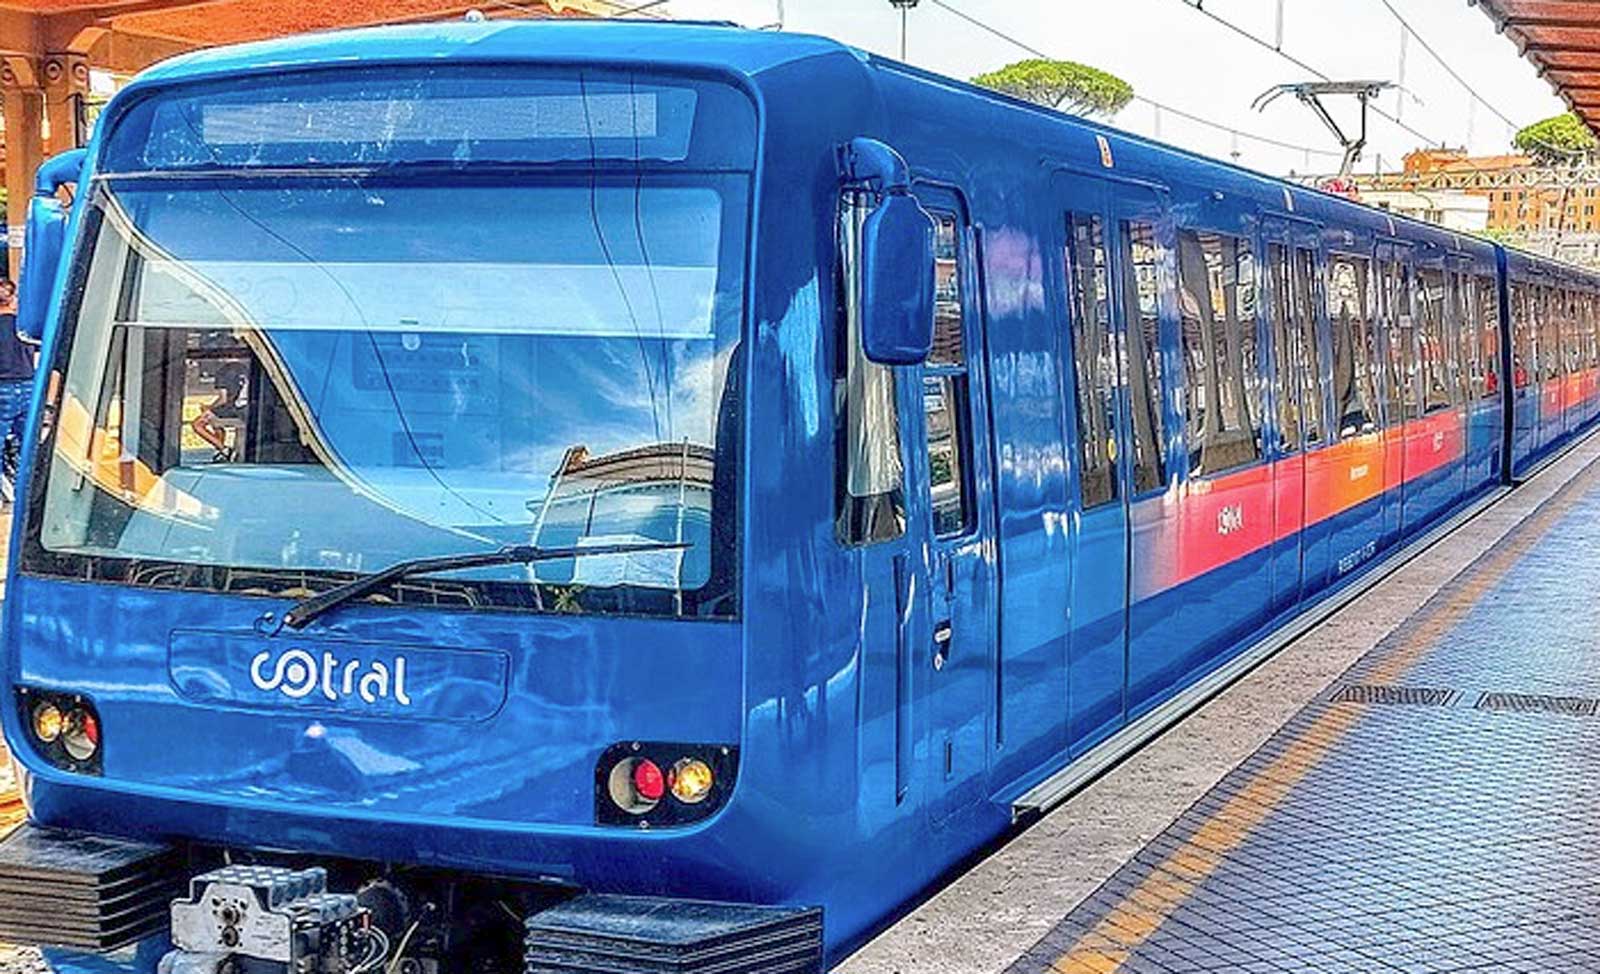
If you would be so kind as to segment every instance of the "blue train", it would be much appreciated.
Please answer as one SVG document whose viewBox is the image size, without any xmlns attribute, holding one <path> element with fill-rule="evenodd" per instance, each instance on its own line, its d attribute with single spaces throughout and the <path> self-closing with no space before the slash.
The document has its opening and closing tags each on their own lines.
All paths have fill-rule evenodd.
<svg viewBox="0 0 1600 974">
<path fill-rule="evenodd" d="M 1415 545 L 1592 428 L 1600 403 L 1600 277 L 973 89 L 824 39 L 688 24 L 498 22 L 427 25 L 323 35 L 186 55 L 143 74 L 108 106 L 91 146 L 46 164 L 33 203 L 22 323 L 43 335 L 43 356 L 4 602 L 5 730 L 24 781 L 31 823 L 0 844 L 0 939 L 44 944 L 58 972 L 588 971 L 640 947 L 616 931 L 677 917 L 740 958 L 717 970 L 816 971 L 842 957 L 946 873 L 1164 726 Z"/>
</svg>

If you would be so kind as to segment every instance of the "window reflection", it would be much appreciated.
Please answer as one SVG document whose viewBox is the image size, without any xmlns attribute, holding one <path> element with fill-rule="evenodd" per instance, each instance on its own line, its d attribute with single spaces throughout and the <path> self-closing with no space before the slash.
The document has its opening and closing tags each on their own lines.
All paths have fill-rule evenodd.
<svg viewBox="0 0 1600 974">
<path fill-rule="evenodd" d="M 531 543 L 547 547 L 681 541 L 687 550 L 586 557 L 445 576 L 421 596 L 483 605 L 572 611 L 721 613 L 731 610 L 732 514 L 736 401 L 729 380 L 739 326 L 738 194 L 732 186 L 629 183 L 610 186 L 357 186 L 306 179 L 267 186 L 213 185 L 177 193 L 132 182 L 96 196 L 90 232 L 96 235 L 64 372 L 40 534 L 40 568 L 170 584 L 288 591 L 328 585 L 325 573 L 370 572 L 402 559 Z"/>
</svg>

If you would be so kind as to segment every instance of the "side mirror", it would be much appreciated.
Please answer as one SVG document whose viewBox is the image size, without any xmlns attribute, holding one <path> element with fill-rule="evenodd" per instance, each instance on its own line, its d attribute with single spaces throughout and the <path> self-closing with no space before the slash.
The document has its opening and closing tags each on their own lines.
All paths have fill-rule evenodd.
<svg viewBox="0 0 1600 974">
<path fill-rule="evenodd" d="M 865 220 L 862 230 L 863 271 L 862 332 L 863 352 L 869 360 L 882 365 L 913 365 L 923 363 L 931 353 L 934 327 L 934 221 L 912 196 L 889 194 Z"/>
<path fill-rule="evenodd" d="M 42 341 L 52 299 L 56 291 L 57 279 L 66 238 L 67 212 L 56 195 L 59 188 L 78 179 L 86 156 L 86 149 L 75 149 L 51 158 L 41 165 L 36 176 L 34 195 L 30 203 L 24 238 L 24 271 L 19 282 L 16 326 L 18 334 L 34 342 Z"/>
<path fill-rule="evenodd" d="M 844 149 L 844 176 L 853 189 L 879 197 L 877 204 L 861 225 L 861 338 L 864 353 L 869 360 L 880 365 L 914 365 L 927 361 L 933 341 L 935 273 L 935 222 L 910 193 L 910 168 L 892 148 L 876 140 L 856 139 Z"/>
</svg>

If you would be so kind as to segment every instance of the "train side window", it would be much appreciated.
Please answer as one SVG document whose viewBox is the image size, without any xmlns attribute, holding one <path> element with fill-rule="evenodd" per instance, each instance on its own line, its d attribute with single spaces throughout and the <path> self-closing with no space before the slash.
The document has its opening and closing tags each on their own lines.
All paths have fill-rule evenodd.
<svg viewBox="0 0 1600 974">
<path fill-rule="evenodd" d="M 935 323 L 933 351 L 924 369 L 923 402 L 929 462 L 930 505 L 935 535 L 942 538 L 966 534 L 974 524 L 969 456 L 972 448 L 967 351 L 964 338 L 964 310 L 962 290 L 962 229 L 954 215 L 935 212 Z"/>
<path fill-rule="evenodd" d="M 867 360 L 861 345 L 861 226 L 873 202 L 863 195 L 850 194 L 842 202 L 838 232 L 838 272 L 836 277 L 839 350 L 835 387 L 836 445 L 836 530 L 841 542 L 861 546 L 902 537 L 906 522 L 905 498 L 895 371 Z"/>
<path fill-rule="evenodd" d="M 1085 510 L 1117 500 L 1119 493 L 1116 471 L 1115 397 L 1119 382 L 1119 372 L 1110 320 L 1107 258 L 1102 221 L 1098 216 L 1071 215 L 1068 219 L 1068 250 L 1066 258 L 1071 306 L 1073 353 L 1077 391 L 1077 422 L 1080 453 L 1081 503 Z"/>
<path fill-rule="evenodd" d="M 1516 283 L 1511 287 L 1511 299 L 1513 374 L 1514 388 L 1523 388 L 1528 384 L 1534 373 L 1533 350 L 1532 345 L 1534 328 L 1531 290 L 1526 284 Z"/>
<path fill-rule="evenodd" d="M 1500 360 L 1499 301 L 1497 282 L 1493 277 L 1481 276 L 1476 278 L 1475 297 L 1479 367 L 1475 384 L 1475 392 L 1478 399 L 1491 399 L 1499 394 L 1501 383 L 1499 372 Z"/>
<path fill-rule="evenodd" d="M 1258 461 L 1261 456 L 1258 395 L 1255 370 L 1255 265 L 1247 240 L 1219 234 L 1182 230 L 1178 238 L 1182 340 L 1186 390 L 1185 404 L 1190 477 L 1207 476 Z"/>
<path fill-rule="evenodd" d="M 1270 313 L 1273 341 L 1273 356 L 1277 381 L 1277 412 L 1280 447 L 1287 452 L 1298 450 L 1300 445 L 1300 391 L 1297 385 L 1297 363 L 1300 359 L 1298 330 L 1295 326 L 1291 286 L 1292 274 L 1289 251 L 1283 244 L 1271 243 L 1267 249 L 1268 271 L 1271 276 Z"/>
<path fill-rule="evenodd" d="M 1475 335 L 1476 319 L 1471 310 L 1471 277 L 1453 269 L 1446 274 L 1449 316 L 1446 323 L 1446 343 L 1450 350 L 1451 390 L 1453 401 L 1459 405 L 1469 401 L 1477 395 L 1471 384 L 1477 374 L 1477 346 L 1470 336 Z"/>
<path fill-rule="evenodd" d="M 1395 259 L 1383 263 L 1380 292 L 1381 312 L 1386 340 L 1386 354 L 1384 358 L 1384 425 L 1394 429 L 1406 420 L 1409 401 L 1408 388 L 1413 383 L 1406 351 L 1411 338 L 1413 323 L 1404 265 Z"/>
<path fill-rule="evenodd" d="M 1542 381 L 1553 379 L 1559 375 L 1560 365 L 1556 320 L 1558 312 L 1558 300 L 1556 290 L 1550 287 L 1539 288 L 1539 297 L 1535 302 L 1536 330 L 1534 352 L 1534 359 L 1537 365 L 1537 373 Z"/>
<path fill-rule="evenodd" d="M 1567 290 L 1564 294 L 1563 339 L 1564 361 L 1568 374 L 1578 372 L 1582 365 L 1582 353 L 1579 338 L 1579 293 Z"/>
<path fill-rule="evenodd" d="M 1562 321 L 1565 316 L 1565 290 L 1551 287 L 1546 294 L 1548 299 L 1544 327 L 1539 344 L 1541 373 L 1547 380 L 1559 377 L 1564 369 L 1564 352 L 1562 338 Z"/>
<path fill-rule="evenodd" d="M 1578 362 L 1584 369 L 1594 365 L 1594 294 L 1578 293 Z"/>
<path fill-rule="evenodd" d="M 1128 359 L 1126 364 L 1132 414 L 1133 452 L 1133 491 L 1136 495 L 1160 489 L 1166 484 L 1164 402 L 1161 362 L 1162 347 L 1160 334 L 1159 293 L 1159 252 L 1154 225 L 1141 221 L 1123 221 L 1120 226 L 1120 253 L 1123 270 L 1122 293 L 1123 307 L 1128 309 Z"/>
<path fill-rule="evenodd" d="M 1422 381 L 1422 405 L 1424 414 L 1440 411 L 1452 405 L 1448 367 L 1450 356 L 1445 337 L 1445 283 L 1443 274 L 1438 270 L 1424 268 L 1417 271 L 1415 282 L 1417 299 L 1416 306 L 1420 318 L 1417 330 L 1419 363 L 1418 367 Z"/>
<path fill-rule="evenodd" d="M 1317 333 L 1317 323 L 1321 316 L 1315 300 L 1315 253 L 1310 249 L 1297 248 L 1294 253 L 1294 292 L 1293 305 L 1298 335 L 1296 343 L 1296 367 L 1300 380 L 1299 394 L 1306 446 L 1319 444 L 1323 437 L 1322 353 Z"/>
<path fill-rule="evenodd" d="M 1597 336 L 1596 296 L 1593 293 L 1586 295 L 1586 315 L 1584 336 L 1586 344 L 1586 363 L 1591 369 L 1600 363 L 1600 336 Z"/>
<path fill-rule="evenodd" d="M 1365 259 L 1337 255 L 1330 264 L 1331 335 L 1334 352 L 1335 421 L 1341 438 L 1358 435 L 1375 430 L 1377 419 L 1377 399 L 1373 371 L 1377 360 L 1375 340 L 1369 315 L 1369 264 Z"/>
</svg>

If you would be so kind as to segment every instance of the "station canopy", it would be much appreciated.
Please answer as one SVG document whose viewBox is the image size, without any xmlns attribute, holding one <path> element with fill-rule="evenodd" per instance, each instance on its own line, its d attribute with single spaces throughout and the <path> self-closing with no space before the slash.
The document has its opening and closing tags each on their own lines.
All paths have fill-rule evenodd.
<svg viewBox="0 0 1600 974">
<path fill-rule="evenodd" d="M 1469 0 L 1482 8 L 1498 29 L 1514 42 L 1520 51 L 1552 85 L 1575 113 L 1584 119 L 1591 129 L 1600 132 L 1600 3 L 1593 0 Z"/>
</svg>

